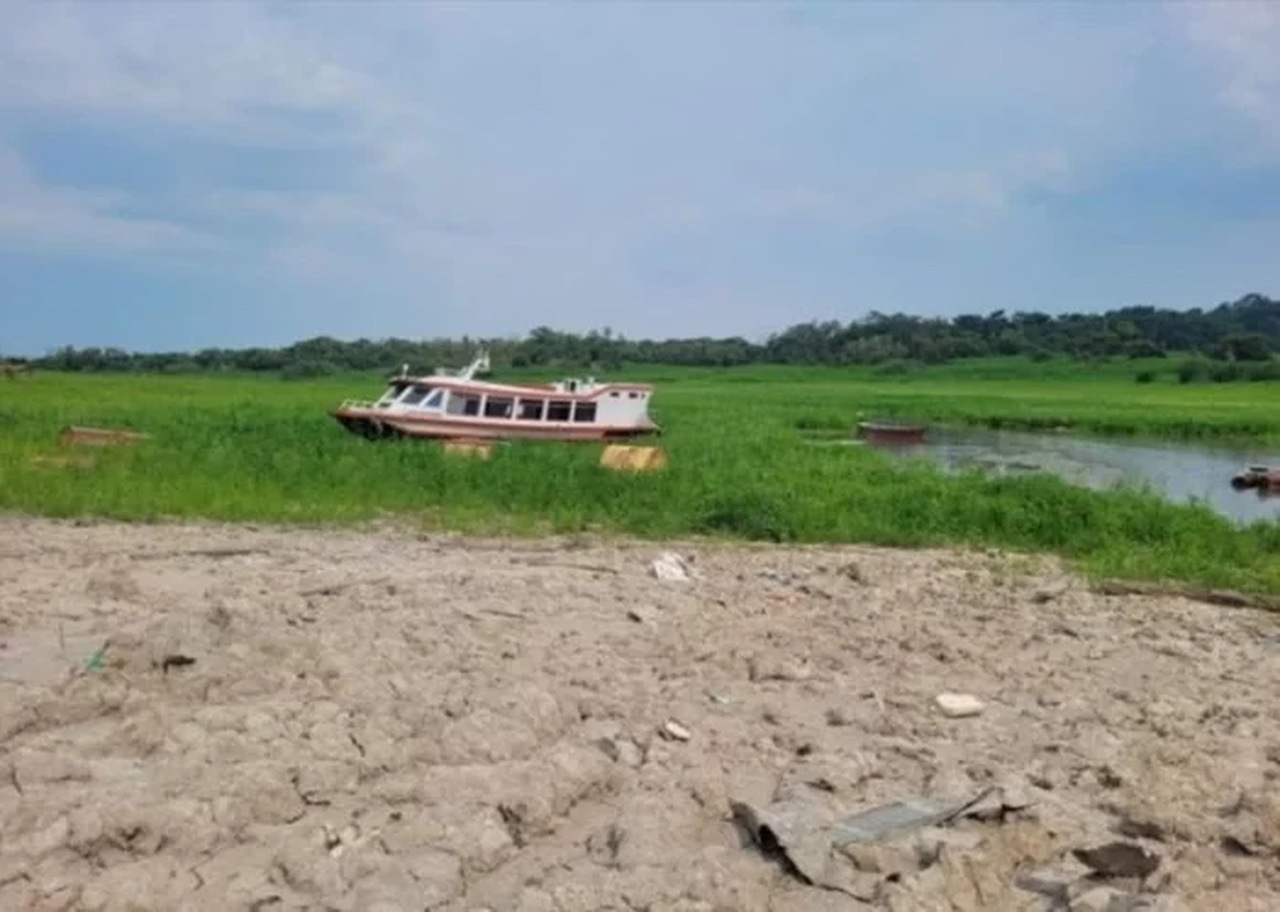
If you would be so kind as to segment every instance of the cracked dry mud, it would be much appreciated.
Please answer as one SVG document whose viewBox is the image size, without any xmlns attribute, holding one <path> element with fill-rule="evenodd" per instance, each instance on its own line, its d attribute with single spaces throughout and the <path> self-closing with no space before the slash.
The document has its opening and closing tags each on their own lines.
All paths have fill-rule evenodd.
<svg viewBox="0 0 1280 912">
<path fill-rule="evenodd" d="M 1054 902 L 1013 884 L 1026 872 L 1072 864 L 1072 851 L 1126 837 L 1160 856 L 1161 868 L 1142 884 L 1118 884 L 1116 895 L 1145 891 L 1130 909 L 1251 910 L 1280 909 L 1280 638 L 1274 616 L 1171 599 L 1097 596 L 1049 560 L 961 552 L 474 539 L 395 532 L 319 532 L 190 525 L 71 524 L 11 517 L 0 521 L 0 909 L 9 910 L 614 910 L 1016 910 L 1110 908 L 1106 885 Z M 1032 808 L 1004 823 L 965 821 L 938 859 L 882 878 L 864 899 L 805 885 L 746 843 L 730 817 L 731 801 L 764 806 L 781 794 L 806 789 L 839 815 L 903 797 L 962 795 L 993 782 L 1022 790 Z M 648 567 L 668 547 L 693 558 L 690 582 L 655 580 Z M 946 691 L 975 694 L 987 707 L 978 717 L 945 719 L 933 699 Z"/>
</svg>

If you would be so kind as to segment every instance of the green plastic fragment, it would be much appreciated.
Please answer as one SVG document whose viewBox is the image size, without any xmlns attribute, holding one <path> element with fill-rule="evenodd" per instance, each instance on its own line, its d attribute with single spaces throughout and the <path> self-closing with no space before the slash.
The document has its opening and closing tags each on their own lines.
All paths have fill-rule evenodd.
<svg viewBox="0 0 1280 912">
<path fill-rule="evenodd" d="M 87 660 L 84 666 L 84 671 L 86 672 L 102 670 L 104 656 L 108 645 L 105 641 Z"/>
</svg>

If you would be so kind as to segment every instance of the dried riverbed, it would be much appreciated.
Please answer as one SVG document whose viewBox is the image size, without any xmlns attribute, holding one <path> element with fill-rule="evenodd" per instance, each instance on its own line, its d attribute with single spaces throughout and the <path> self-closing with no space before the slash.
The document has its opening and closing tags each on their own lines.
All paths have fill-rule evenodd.
<svg viewBox="0 0 1280 912">
<path fill-rule="evenodd" d="M 402 533 L 259 530 L 224 526 L 79 524 L 12 518 L 0 520 L 0 908 L 112 910 L 642 910 L 668 912 L 796 910 L 1262 910 L 1280 908 L 1280 629 L 1274 616 L 1175 599 L 1097 596 L 1048 560 L 935 551 L 467 539 Z M 901 797 L 962 798 L 994 784 L 1011 807 L 871 849 L 832 850 L 841 888 L 812 886 L 744 838 L 733 804 L 771 813 L 800 802 L 828 821 Z M 1159 860 L 1146 876 L 1089 877 L 1089 851 L 1120 840 Z M 689 581 L 655 579 L 650 564 L 666 549 L 691 559 Z M 977 696 L 982 714 L 948 719 L 934 701 L 944 691 Z"/>
</svg>

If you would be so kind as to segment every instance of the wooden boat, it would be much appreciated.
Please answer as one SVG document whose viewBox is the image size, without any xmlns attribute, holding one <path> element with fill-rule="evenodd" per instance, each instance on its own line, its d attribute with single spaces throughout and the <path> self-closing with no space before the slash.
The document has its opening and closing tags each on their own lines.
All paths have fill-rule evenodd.
<svg viewBox="0 0 1280 912">
<path fill-rule="evenodd" d="M 1253 488 L 1268 490 L 1280 491 L 1280 469 L 1273 469 L 1263 466 L 1251 466 L 1231 478 L 1232 487 L 1238 490 Z"/>
<path fill-rule="evenodd" d="M 859 437 L 871 442 L 893 444 L 905 444 L 922 442 L 925 435 L 926 428 L 921 425 L 902 424 L 883 422 L 860 422 L 857 427 Z"/>
<path fill-rule="evenodd" d="M 428 376 L 408 377 L 407 368 L 392 379 L 384 395 L 376 401 L 345 400 L 331 415 L 349 431 L 371 439 L 410 437 L 461 440 L 530 439 L 580 441 L 618 440 L 662 432 L 647 414 L 653 387 L 636 383 L 597 383 L 594 378 L 570 378 L 542 386 L 512 385 L 475 380 L 475 374 L 488 369 L 488 355 L 482 352 L 465 370 L 454 373 L 440 369 Z"/>
</svg>

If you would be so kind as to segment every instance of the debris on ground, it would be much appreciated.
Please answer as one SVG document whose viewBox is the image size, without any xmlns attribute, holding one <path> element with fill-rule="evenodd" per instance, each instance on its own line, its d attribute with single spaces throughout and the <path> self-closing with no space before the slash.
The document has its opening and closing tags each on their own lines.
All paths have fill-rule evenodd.
<svg viewBox="0 0 1280 912">
<path fill-rule="evenodd" d="M 683 741 L 689 741 L 692 736 L 691 732 L 685 727 L 675 720 L 669 720 L 663 726 L 660 731 L 661 735 L 668 740 Z"/>
<path fill-rule="evenodd" d="M 942 841 L 927 850 L 920 843 L 899 841 L 924 829 L 943 827 L 957 819 L 992 792 L 991 788 L 960 802 L 944 802 L 919 798 L 894 802 L 833 820 L 831 811 L 804 789 L 793 789 L 761 809 L 741 800 L 730 802 L 732 817 L 764 855 L 778 859 L 785 869 L 805 883 L 843 892 L 865 901 L 876 895 L 880 878 L 867 876 L 899 877 L 906 872 L 930 866 L 943 849 Z"/>
<path fill-rule="evenodd" d="M 104 641 L 101 646 L 92 653 L 86 660 L 83 667 L 83 672 L 102 671 L 104 659 L 109 643 L 110 642 Z"/>
<path fill-rule="evenodd" d="M 681 582 L 690 580 L 689 565 L 683 557 L 674 552 L 665 552 L 652 562 L 651 567 L 652 574 L 659 580 L 673 582 Z"/>
<path fill-rule="evenodd" d="M 946 717 L 956 719 L 977 716 L 983 713 L 986 705 L 979 699 L 973 695 L 957 693 L 941 693 L 935 699 L 935 703 Z"/>
</svg>

